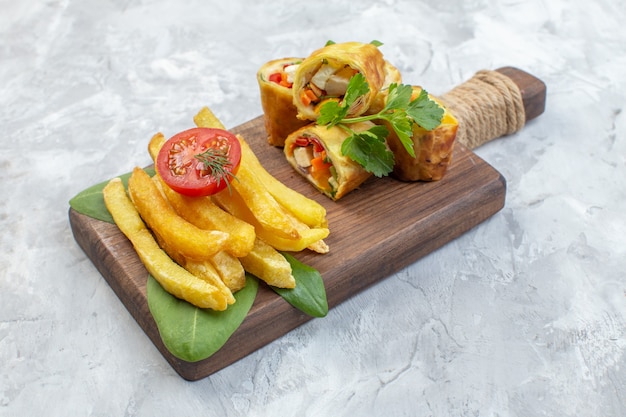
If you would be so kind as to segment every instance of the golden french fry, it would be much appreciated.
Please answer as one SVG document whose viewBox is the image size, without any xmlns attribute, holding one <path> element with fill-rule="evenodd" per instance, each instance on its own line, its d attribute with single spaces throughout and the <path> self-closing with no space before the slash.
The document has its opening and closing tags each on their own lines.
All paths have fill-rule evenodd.
<svg viewBox="0 0 626 417">
<path fill-rule="evenodd" d="M 251 225 L 255 228 L 256 233 L 260 232 L 261 226 L 260 224 L 256 219 L 253 214 L 247 206 L 246 203 L 239 194 L 236 189 L 231 189 L 230 192 L 228 190 L 224 190 L 211 196 L 211 200 L 218 206 L 235 217 Z"/>
<path fill-rule="evenodd" d="M 271 175 L 262 165 L 252 150 L 249 145 L 241 135 L 236 135 L 240 142 L 242 151 L 241 164 L 249 167 L 264 185 L 277 202 L 290 212 L 299 220 L 311 227 L 327 227 L 326 213 L 326 209 L 320 204 L 315 201 L 288 187 Z"/>
<path fill-rule="evenodd" d="M 228 234 L 222 231 L 210 230 L 203 230 L 185 220 L 177 214 L 165 199 L 148 174 L 140 168 L 136 167 L 129 178 L 128 188 L 130 197 L 141 216 L 150 228 L 167 242 L 173 248 L 187 258 L 197 260 L 207 260 L 216 253 L 224 249 L 229 238 Z"/>
<path fill-rule="evenodd" d="M 218 252 L 209 259 L 205 261 L 198 261 L 186 258 L 169 247 L 167 243 L 157 235 L 157 240 L 161 246 L 172 258 L 187 270 L 193 274 L 206 281 L 212 282 L 215 286 L 224 290 L 233 298 L 232 293 L 241 290 L 246 284 L 246 273 L 238 258 L 225 251 Z M 239 223 L 242 229 L 246 230 L 246 236 L 242 239 L 249 240 L 251 232 L 251 240 L 250 247 L 245 249 L 245 254 L 248 254 L 252 248 L 255 238 L 254 227 L 235 217 L 227 213 L 208 200 L 208 203 L 216 208 L 229 217 L 224 218 L 224 224 L 233 219 L 233 222 L 230 227 Z M 159 178 L 157 172 L 153 180 L 159 190 L 163 195 L 170 194 L 174 196 L 180 195 L 172 190 Z M 195 224 L 201 228 L 201 225 Z"/>
<path fill-rule="evenodd" d="M 308 248 L 308 249 L 318 253 L 323 254 L 328 253 L 330 249 L 329 247 L 324 240 L 319 240 L 306 247 Z"/>
<path fill-rule="evenodd" d="M 245 270 L 264 281 L 269 285 L 281 288 L 294 288 L 296 285 L 295 279 L 292 274 L 292 270 L 290 265 L 286 258 L 267 243 L 257 238 L 255 242 L 253 250 L 246 256 L 239 259 Z"/>
<path fill-rule="evenodd" d="M 244 285 L 237 285 L 230 288 L 222 278 L 214 266 L 212 260 L 206 261 L 200 261 L 186 260 L 184 267 L 191 273 L 199 278 L 211 283 L 216 282 L 221 283 L 214 285 L 219 288 L 231 297 L 228 300 L 229 305 L 234 303 L 235 299 L 233 293 L 243 288 L 245 284 L 245 276 L 244 279 Z"/>
<path fill-rule="evenodd" d="M 329 235 L 329 231 L 328 227 L 310 227 L 296 219 L 295 215 L 293 220 L 300 237 L 297 243 L 272 235 L 268 236 L 267 232 L 260 235 L 266 239 L 266 242 L 272 242 L 274 247 L 280 250 L 285 250 L 294 251 L 294 249 L 305 246 L 307 248 L 321 254 L 329 253 L 329 247 L 323 240 Z M 280 249 L 282 248 L 292 248 L 290 249 Z M 290 212 L 289 216 L 293 216 Z"/>
<path fill-rule="evenodd" d="M 225 285 L 217 271 L 215 269 L 210 261 L 198 261 L 186 258 L 174 249 L 158 235 L 154 234 L 157 242 L 162 249 L 167 253 L 169 257 L 186 270 L 198 278 L 214 286 L 223 293 L 223 295 L 228 305 L 233 304 L 235 301 L 233 294 L 229 287 Z"/>
<path fill-rule="evenodd" d="M 222 251 L 214 255 L 209 261 L 213 266 L 221 278 L 224 283 L 232 292 L 236 292 L 244 287 L 246 282 L 245 271 L 239 259 L 226 252 Z"/>
<path fill-rule="evenodd" d="M 231 181 L 231 189 L 225 189 L 219 193 L 230 193 L 235 191 L 239 194 L 262 227 L 280 237 L 290 239 L 297 239 L 300 237 L 295 223 L 293 219 L 279 203 L 271 196 L 263 184 L 251 169 L 245 165 L 241 164 L 236 174 L 236 178 Z"/>
<path fill-rule="evenodd" d="M 329 252 L 329 246 L 321 239 L 325 239 L 328 236 L 330 231 L 327 226 L 310 227 L 296 219 L 297 229 L 302 238 L 303 242 L 311 242 L 307 246 L 307 248 L 316 252 L 323 254 Z"/>
<path fill-rule="evenodd" d="M 167 291 L 173 295 L 201 308 L 209 308 L 220 311 L 226 310 L 228 304 L 223 292 L 216 287 L 198 278 L 173 261 L 160 247 L 142 220 L 139 213 L 127 195 L 123 184 L 119 178 L 114 178 L 103 189 L 104 202 L 115 222 L 125 236 L 130 240 L 142 262 L 148 271 L 163 287 Z"/>
<path fill-rule="evenodd" d="M 296 252 L 301 251 L 313 244 L 327 237 L 329 233 L 329 229 L 325 228 L 309 228 L 302 223 L 294 222 L 299 230 L 300 237 L 296 239 L 282 237 L 267 229 L 257 220 L 248 207 L 247 204 L 234 188 L 231 194 L 223 191 L 211 197 L 214 202 L 232 215 L 254 226 L 257 236 L 276 249 L 282 251 L 289 251 Z"/>
<path fill-rule="evenodd" d="M 205 127 L 214 128 L 225 129 L 224 125 L 221 122 L 208 107 L 203 107 L 194 117 L 194 123 L 199 127 Z"/>
<path fill-rule="evenodd" d="M 329 229 L 325 228 L 315 228 L 313 229 L 308 229 L 299 239 L 293 240 L 281 238 L 263 231 L 257 234 L 257 236 L 264 240 L 276 249 L 280 251 L 298 252 L 308 248 L 309 249 L 322 254 L 326 253 L 330 250 L 323 240 L 329 235 Z"/>
<path fill-rule="evenodd" d="M 154 135 L 149 142 L 148 147 L 148 151 L 153 161 L 156 161 L 157 156 L 159 152 L 166 140 L 164 136 L 160 131 Z"/>
<path fill-rule="evenodd" d="M 170 204 L 179 216 L 202 229 L 209 230 L 217 230 L 225 232 L 229 235 L 228 240 L 225 245 L 225 250 L 234 256 L 239 257 L 247 255 L 252 249 L 256 237 L 254 227 L 225 211 L 213 203 L 210 197 L 191 197 L 180 194 L 173 190 L 164 183 L 157 173 L 153 178 L 156 182 Z"/>
</svg>

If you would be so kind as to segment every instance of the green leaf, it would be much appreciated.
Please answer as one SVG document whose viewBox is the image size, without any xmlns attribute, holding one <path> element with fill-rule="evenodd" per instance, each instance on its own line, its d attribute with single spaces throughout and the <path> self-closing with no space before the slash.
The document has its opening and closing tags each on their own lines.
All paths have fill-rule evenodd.
<svg viewBox="0 0 626 417">
<path fill-rule="evenodd" d="M 366 131 L 354 134 L 343 141 L 341 149 L 343 155 L 345 155 L 362 166 L 368 171 L 379 177 L 387 175 L 392 171 L 394 163 L 394 158 L 393 153 L 385 146 L 385 140 L 388 134 L 388 130 L 383 125 L 377 125 Z"/>
<path fill-rule="evenodd" d="M 347 107 L 342 107 L 338 101 L 331 100 L 324 103 L 320 108 L 320 113 L 316 122 L 320 125 L 327 125 L 332 126 L 336 124 L 340 121 L 346 116 L 348 109 Z"/>
<path fill-rule="evenodd" d="M 162 339 L 168 350 L 177 358 L 190 362 L 195 362 L 208 358 L 222 347 L 241 324 L 247 315 L 255 299 L 258 288 L 258 279 L 247 274 L 245 287 L 234 294 L 236 301 L 223 312 L 198 308 L 187 302 L 179 299 L 165 291 L 153 277 L 149 276 L 147 286 L 147 296 L 149 308 L 155 320 Z"/>
<path fill-rule="evenodd" d="M 390 123 L 398 138 L 411 157 L 415 157 L 415 152 L 413 146 L 413 141 L 412 137 L 413 133 L 412 127 L 413 127 L 412 121 L 408 117 L 406 111 L 402 110 L 395 110 L 390 115 L 386 115 L 386 119 L 390 121 Z"/>
<path fill-rule="evenodd" d="M 379 47 L 383 45 L 383 43 L 377 40 L 373 40 L 369 43 L 377 47 Z"/>
<path fill-rule="evenodd" d="M 385 113 L 387 111 L 398 109 L 405 109 L 409 104 L 411 100 L 412 90 L 411 86 L 402 84 L 398 85 L 393 82 L 389 87 L 389 91 L 386 103 L 384 108 L 381 113 Z"/>
<path fill-rule="evenodd" d="M 103 189 L 109 181 L 108 180 L 92 186 L 84 190 L 79 193 L 69 201 L 70 207 L 80 213 L 99 220 L 111 223 L 114 223 L 113 219 L 105 205 L 102 192 Z M 131 173 L 127 173 L 120 176 L 126 188 Z M 153 176 L 155 172 L 153 168 L 146 168 L 144 169 L 149 175 Z"/>
<path fill-rule="evenodd" d="M 319 125 L 324 125 L 333 126 L 338 124 L 344 120 L 352 104 L 360 97 L 368 93 L 370 89 L 365 77 L 360 73 L 356 73 L 349 81 L 343 100 L 341 102 L 333 101 L 328 101 L 321 106 L 320 113 L 316 122 Z"/>
<path fill-rule="evenodd" d="M 315 269 L 299 261 L 294 257 L 286 253 L 282 253 L 291 265 L 292 269 L 292 273 L 296 281 L 296 287 L 293 289 L 287 289 L 274 287 L 270 287 L 284 299 L 293 306 L 306 314 L 315 317 L 325 317 L 328 312 L 328 306 L 324 284 L 320 273 Z"/>
<path fill-rule="evenodd" d="M 426 90 L 421 90 L 420 95 L 410 103 L 406 111 L 409 117 L 416 123 L 425 129 L 430 131 L 439 126 L 445 110 L 436 102 L 430 99 Z"/>
<path fill-rule="evenodd" d="M 360 97 L 366 94 L 370 91 L 369 85 L 365 77 L 362 73 L 359 72 L 352 76 L 348 84 L 344 98 L 342 104 L 343 106 L 348 108 Z"/>
<path fill-rule="evenodd" d="M 80 213 L 99 220 L 111 223 L 114 223 L 113 219 L 106 207 L 103 199 L 102 190 L 109 181 L 106 181 L 92 186 L 79 193 L 69 201 L 70 207 Z"/>
</svg>

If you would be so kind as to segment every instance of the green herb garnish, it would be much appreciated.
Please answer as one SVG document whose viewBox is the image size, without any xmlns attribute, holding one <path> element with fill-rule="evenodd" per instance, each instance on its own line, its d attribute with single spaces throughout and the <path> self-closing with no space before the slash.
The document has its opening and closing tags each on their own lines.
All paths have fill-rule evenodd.
<svg viewBox="0 0 626 417">
<path fill-rule="evenodd" d="M 376 114 L 356 117 L 346 117 L 350 108 L 358 98 L 368 93 L 370 89 L 365 77 L 361 73 L 357 73 L 350 79 L 344 98 L 341 102 L 332 101 L 324 104 L 320 109 L 320 115 L 316 122 L 320 125 L 339 126 L 352 134 L 342 143 L 342 153 L 361 165 L 368 171 L 379 177 L 389 174 L 393 168 L 393 153 L 384 145 L 389 132 L 384 126 L 376 126 L 364 132 L 356 132 L 350 128 L 349 124 L 358 122 L 380 120 L 388 122 L 395 132 L 409 155 L 415 157 L 411 138 L 413 123 L 429 131 L 435 129 L 441 122 L 444 111 L 437 103 L 429 98 L 428 93 L 423 89 L 415 99 L 411 100 L 413 89 L 408 85 L 392 83 L 389 87 L 387 100 L 384 108 Z"/>
<path fill-rule="evenodd" d="M 202 173 L 200 174 L 204 176 L 209 175 L 215 178 L 218 187 L 224 180 L 229 191 L 231 193 L 230 182 L 229 176 L 233 179 L 237 178 L 231 171 L 232 164 L 228 158 L 227 153 L 219 149 L 208 148 L 207 150 L 199 154 L 196 154 L 194 157 L 203 164 L 204 168 Z"/>
<path fill-rule="evenodd" d="M 377 47 L 379 47 L 383 45 L 383 43 L 377 40 L 373 40 L 369 43 Z M 325 46 L 327 46 L 336 44 L 336 42 L 332 40 L 327 40 Z"/>
</svg>

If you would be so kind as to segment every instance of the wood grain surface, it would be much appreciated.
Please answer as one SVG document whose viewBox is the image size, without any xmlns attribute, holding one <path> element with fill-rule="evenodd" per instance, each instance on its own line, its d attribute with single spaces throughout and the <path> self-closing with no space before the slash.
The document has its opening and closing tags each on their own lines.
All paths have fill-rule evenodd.
<svg viewBox="0 0 626 417">
<path fill-rule="evenodd" d="M 330 247 L 330 253 L 322 255 L 307 251 L 294 255 L 301 261 L 315 268 L 322 274 L 330 308 L 409 265 L 477 225 L 501 209 L 505 202 L 506 184 L 504 178 L 493 168 L 461 144 L 455 146 L 452 162 L 444 179 L 437 182 L 404 183 L 388 178 L 373 178 L 337 202 L 333 202 L 319 193 L 287 164 L 281 149 L 267 145 L 262 116 L 230 130 L 244 136 L 268 171 L 284 183 L 325 206 L 331 234 L 326 240 Z M 224 346 L 210 358 L 194 363 L 182 361 L 170 354 L 163 344 L 147 304 L 146 293 L 147 272 L 128 241 L 115 225 L 93 219 L 69 209 L 69 220 L 75 239 L 150 339 L 180 376 L 188 380 L 201 379 L 244 357 L 311 319 L 291 306 L 261 283 L 256 300 L 248 316 Z"/>
</svg>

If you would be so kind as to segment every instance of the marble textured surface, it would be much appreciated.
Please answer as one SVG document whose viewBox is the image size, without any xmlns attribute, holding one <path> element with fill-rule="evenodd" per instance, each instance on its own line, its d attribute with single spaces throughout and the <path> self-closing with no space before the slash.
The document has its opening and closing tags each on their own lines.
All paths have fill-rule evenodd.
<svg viewBox="0 0 626 417">
<path fill-rule="evenodd" d="M 385 0 L 300 2 L 188 1 L 0 0 L 0 124 L 3 133 L 0 167 L 0 416 L 94 416 L 223 415 L 271 416 L 626 416 L 626 112 L 626 8 L 623 0 L 435 1 Z M 332 310 L 326 318 L 314 320 L 216 374 L 194 383 L 181 379 L 162 358 L 73 239 L 67 217 L 68 199 L 88 186 L 148 162 L 146 142 L 156 130 L 172 134 L 189 126 L 193 113 L 206 104 L 231 128 L 261 114 L 255 71 L 264 62 L 277 57 L 305 55 L 328 40 L 384 41 L 384 55 L 401 69 L 406 82 L 421 84 L 434 94 L 443 93 L 482 69 L 514 65 L 541 77 L 549 87 L 546 113 L 516 134 L 485 145 L 475 151 L 504 175 L 508 184 L 506 207 L 492 218 L 446 246 Z"/>
</svg>

